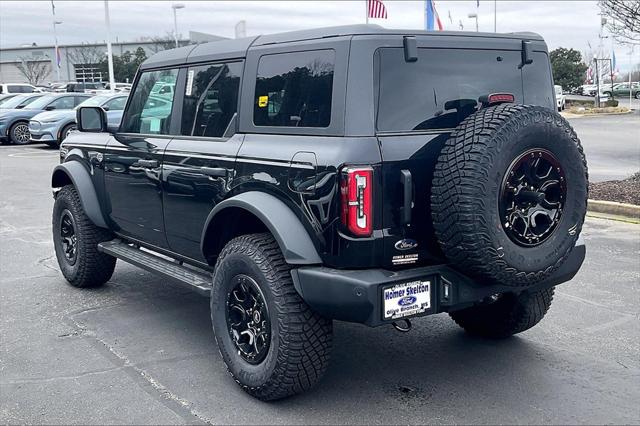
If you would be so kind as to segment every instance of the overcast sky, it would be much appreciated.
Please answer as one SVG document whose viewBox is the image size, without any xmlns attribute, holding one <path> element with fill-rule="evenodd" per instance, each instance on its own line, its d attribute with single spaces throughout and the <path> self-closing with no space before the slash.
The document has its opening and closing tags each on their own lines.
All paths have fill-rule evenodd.
<svg viewBox="0 0 640 426">
<path fill-rule="evenodd" d="M 235 24 L 240 20 L 247 20 L 247 35 L 253 35 L 316 27 L 365 23 L 365 1 L 316 1 L 181 1 L 186 7 L 178 11 L 178 32 L 187 37 L 189 29 L 233 38 Z M 539 33 L 546 39 L 550 49 L 558 47 L 573 47 L 584 53 L 590 43 L 594 48 L 598 46 L 599 10 L 596 1 L 497 1 L 497 28 L 499 32 L 532 31 Z M 0 48 L 35 43 L 42 45 L 53 45 L 51 1 L 2 1 L 0 3 Z M 162 36 L 173 30 L 172 2 L 154 1 L 110 1 L 110 10 L 113 40 L 132 41 L 145 36 Z M 58 26 L 59 44 L 104 41 L 106 37 L 103 1 L 55 1 L 57 19 L 64 22 Z M 448 1 L 436 0 L 436 7 L 446 29 L 458 30 L 461 20 L 465 30 L 475 30 L 475 21 L 466 16 L 478 10 L 480 31 L 493 31 L 493 0 L 481 0 L 477 10 L 475 0 Z M 371 22 L 390 28 L 423 28 L 423 1 L 397 1 L 385 0 L 389 19 L 372 19 Z M 619 68 L 624 69 L 629 62 L 628 48 L 619 46 L 615 48 Z M 636 49 L 632 62 L 640 61 L 640 49 Z M 607 52 L 611 50 L 611 39 L 604 39 Z"/>
</svg>

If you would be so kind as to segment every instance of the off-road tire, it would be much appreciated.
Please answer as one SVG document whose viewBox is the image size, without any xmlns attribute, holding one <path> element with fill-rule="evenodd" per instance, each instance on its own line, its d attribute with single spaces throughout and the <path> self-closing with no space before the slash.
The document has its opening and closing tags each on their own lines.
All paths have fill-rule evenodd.
<svg viewBox="0 0 640 426">
<path fill-rule="evenodd" d="M 95 226 L 84 212 L 78 193 L 73 185 L 66 185 L 57 194 L 54 205 L 52 223 L 54 247 L 59 266 L 63 275 L 72 286 L 81 288 L 98 287 L 107 282 L 111 277 L 115 268 L 116 258 L 98 251 L 98 243 L 113 239 L 113 234 L 108 230 Z M 77 254 L 74 262 L 70 263 L 65 256 L 62 245 L 62 239 L 60 235 L 61 219 L 64 211 L 70 212 L 75 223 L 75 230 L 77 245 Z"/>
<path fill-rule="evenodd" d="M 525 291 L 519 294 L 507 293 L 501 295 L 498 300 L 492 303 L 475 306 L 450 313 L 451 318 L 461 327 L 470 334 L 490 338 L 505 338 L 529 329 L 542 320 L 551 305 L 554 293 L 554 287 L 534 292 Z"/>
<path fill-rule="evenodd" d="M 303 392 L 314 386 L 324 374 L 328 366 L 332 344 L 332 322 L 316 313 L 302 300 L 294 287 L 290 273 L 290 268 L 286 263 L 277 243 L 269 233 L 239 236 L 228 243 L 219 255 L 216 266 L 211 297 L 211 317 L 216 340 L 222 357 L 231 376 L 247 393 L 261 400 L 275 400 Z M 232 278 L 238 274 L 246 274 L 255 280 L 264 296 L 270 314 L 271 336 L 269 350 L 263 361 L 258 364 L 251 364 L 241 357 L 233 342 L 227 324 L 226 304 L 228 295 L 232 288 Z"/>
<path fill-rule="evenodd" d="M 12 144 L 21 145 L 25 145 L 30 143 L 30 138 L 25 141 L 24 140 L 20 140 L 17 134 L 17 129 L 22 126 L 27 126 L 27 130 L 28 128 L 28 123 L 21 121 L 22 122 L 17 122 L 15 123 L 10 127 L 8 135 L 9 135 L 9 140 L 10 140 Z"/>
<path fill-rule="evenodd" d="M 537 106 L 502 104 L 494 107 L 484 108 L 466 118 L 453 132 L 440 153 L 434 172 L 431 200 L 434 229 L 443 252 L 455 267 L 483 282 L 516 286 L 527 286 L 544 280 L 560 267 L 572 251 L 579 236 L 586 212 L 588 185 L 587 167 L 582 147 L 576 134 L 567 121 L 555 111 Z M 561 217 L 553 232 L 545 241 L 534 247 L 517 245 L 506 233 L 501 220 L 498 201 L 503 187 L 503 179 L 515 158 L 533 148 L 548 150 L 559 160 L 566 176 L 567 192 Z"/>
</svg>

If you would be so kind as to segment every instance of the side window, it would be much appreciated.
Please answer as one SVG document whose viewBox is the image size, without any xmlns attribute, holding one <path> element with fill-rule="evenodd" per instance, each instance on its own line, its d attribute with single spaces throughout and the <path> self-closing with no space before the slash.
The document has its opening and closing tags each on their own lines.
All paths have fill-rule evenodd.
<svg viewBox="0 0 640 426">
<path fill-rule="evenodd" d="M 174 89 L 179 69 L 167 69 L 169 70 L 150 71 L 142 74 L 131 96 L 131 101 L 123 119 L 122 131 L 128 133 L 155 134 L 169 134 L 170 118 L 174 96 Z"/>
<path fill-rule="evenodd" d="M 107 106 L 110 111 L 114 111 L 123 110 L 126 103 L 126 97 L 120 97 L 111 100 L 106 103 L 105 106 Z"/>
<path fill-rule="evenodd" d="M 74 97 L 70 96 L 64 96 L 66 97 L 61 97 L 57 99 L 50 103 L 47 107 L 51 108 L 52 109 L 73 109 L 75 105 Z"/>
<path fill-rule="evenodd" d="M 239 62 L 234 63 L 205 65 L 189 68 L 187 75 L 187 84 L 185 91 L 181 130 L 182 135 L 214 137 L 222 137 L 237 110 L 239 86 L 243 65 Z"/>
<path fill-rule="evenodd" d="M 89 96 L 75 96 L 75 106 L 76 106 L 88 99 L 89 99 Z"/>
<path fill-rule="evenodd" d="M 328 127 L 330 123 L 335 55 L 334 50 L 319 50 L 313 51 L 266 55 L 261 57 L 259 61 L 255 93 L 253 122 L 257 126 L 320 127 Z"/>
</svg>

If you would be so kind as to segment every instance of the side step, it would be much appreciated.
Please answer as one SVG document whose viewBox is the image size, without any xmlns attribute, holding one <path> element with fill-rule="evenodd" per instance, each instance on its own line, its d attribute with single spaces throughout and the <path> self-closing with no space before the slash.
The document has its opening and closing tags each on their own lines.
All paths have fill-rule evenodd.
<svg viewBox="0 0 640 426">
<path fill-rule="evenodd" d="M 99 251 L 110 255 L 136 266 L 164 277 L 184 286 L 188 287 L 204 296 L 209 296 L 211 289 L 212 276 L 203 271 L 202 273 L 199 272 L 130 245 L 118 239 L 115 239 L 110 241 L 99 243 L 98 247 Z"/>
</svg>

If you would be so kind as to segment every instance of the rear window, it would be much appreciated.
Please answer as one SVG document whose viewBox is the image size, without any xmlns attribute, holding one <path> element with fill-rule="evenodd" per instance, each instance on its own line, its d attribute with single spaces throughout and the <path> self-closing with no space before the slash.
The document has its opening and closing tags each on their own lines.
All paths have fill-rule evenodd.
<svg viewBox="0 0 640 426">
<path fill-rule="evenodd" d="M 335 55 L 334 50 L 318 50 L 312 51 L 266 55 L 261 57 L 259 62 L 254 103 L 254 125 L 259 126 L 306 127 L 328 127 L 330 123 Z"/>
<path fill-rule="evenodd" d="M 472 49 L 418 49 L 418 60 L 414 62 L 405 62 L 403 48 L 380 48 L 376 53 L 374 62 L 377 70 L 378 94 L 377 127 L 379 131 L 403 132 L 407 131 L 454 128 L 465 118 L 476 110 L 479 96 L 495 93 L 510 93 L 514 95 L 516 103 L 524 103 L 522 73 L 519 67 L 521 60 L 521 52 Z M 551 96 L 550 75 L 548 70 L 542 80 L 547 79 L 547 97 Z"/>
</svg>

